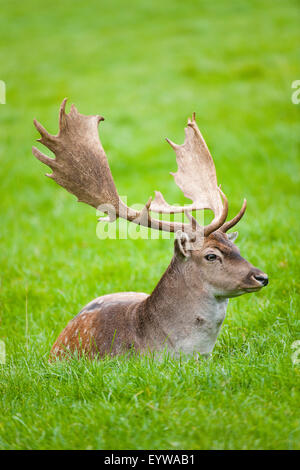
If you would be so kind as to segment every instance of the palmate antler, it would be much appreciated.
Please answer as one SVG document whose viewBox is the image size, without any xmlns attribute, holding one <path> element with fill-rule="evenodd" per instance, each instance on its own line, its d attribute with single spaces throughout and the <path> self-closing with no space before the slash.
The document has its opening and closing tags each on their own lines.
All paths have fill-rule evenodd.
<svg viewBox="0 0 300 470">
<path fill-rule="evenodd" d="M 36 157 L 51 168 L 53 173 L 47 175 L 68 191 L 76 196 L 78 200 L 97 208 L 107 207 L 108 218 L 99 219 L 113 221 L 117 217 L 121 217 L 137 224 L 156 229 L 171 232 L 183 231 L 189 234 L 191 239 L 195 238 L 195 233 L 200 231 L 202 235 L 207 236 L 224 225 L 228 212 L 228 205 L 227 198 L 218 187 L 214 163 L 203 138 L 197 126 L 194 114 L 192 121 L 189 120 L 184 144 L 180 146 L 168 141 L 175 151 L 177 157 L 178 171 L 174 175 L 175 181 L 186 197 L 192 199 L 193 205 L 183 207 L 170 206 L 164 199 L 161 193 L 157 192 L 154 201 L 150 198 L 142 211 L 138 212 L 126 206 L 119 197 L 104 150 L 99 139 L 98 130 L 98 125 L 104 118 L 97 115 L 86 116 L 79 113 L 73 104 L 68 115 L 65 111 L 66 98 L 61 105 L 59 116 L 59 133 L 55 136 L 49 134 L 40 123 L 34 120 L 35 125 L 41 136 L 38 140 L 52 151 L 56 155 L 55 159 L 48 157 L 33 146 L 33 152 Z M 185 212 L 191 223 L 170 222 L 151 218 L 150 211 L 165 213 Z M 210 209 L 214 212 L 214 220 L 208 225 L 202 228 L 187 210 Z M 239 214 L 233 219 L 235 225 L 245 211 L 244 205 Z M 115 216 L 111 216 L 109 207 L 113 207 Z M 220 193 L 223 197 L 224 205 L 222 205 Z"/>
</svg>

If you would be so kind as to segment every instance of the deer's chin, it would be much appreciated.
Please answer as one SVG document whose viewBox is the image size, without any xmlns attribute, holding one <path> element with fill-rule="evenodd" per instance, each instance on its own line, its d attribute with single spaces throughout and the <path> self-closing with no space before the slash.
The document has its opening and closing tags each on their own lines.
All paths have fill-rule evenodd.
<svg viewBox="0 0 300 470">
<path fill-rule="evenodd" d="M 242 295 L 248 293 L 253 293 L 261 290 L 263 286 L 262 285 L 258 286 L 257 285 L 255 286 L 248 286 L 242 287 L 239 291 L 240 293 L 233 296 Z"/>
<path fill-rule="evenodd" d="M 265 286 L 257 286 L 255 287 L 246 288 L 245 290 L 245 293 L 250 293 L 259 291 Z"/>
<path fill-rule="evenodd" d="M 257 283 L 253 284 L 249 284 L 245 283 L 244 285 L 240 285 L 238 289 L 230 294 L 229 293 L 229 297 L 235 297 L 248 293 L 252 293 L 260 291 L 264 286 L 260 284 Z"/>
<path fill-rule="evenodd" d="M 215 293 L 215 297 L 221 299 L 232 298 L 240 296 L 246 293 L 245 289 L 238 289 L 234 291 L 227 291 L 219 292 Z"/>
<path fill-rule="evenodd" d="M 246 293 L 248 293 L 243 289 L 239 289 L 239 290 L 232 292 L 227 293 L 226 297 L 228 298 L 232 298 L 240 296 Z"/>
<path fill-rule="evenodd" d="M 222 297 L 231 298 L 237 297 L 245 294 L 259 291 L 264 286 L 253 286 L 249 287 L 241 287 L 234 291 L 227 292 L 225 292 L 220 295 L 219 293 L 218 297 Z"/>
</svg>

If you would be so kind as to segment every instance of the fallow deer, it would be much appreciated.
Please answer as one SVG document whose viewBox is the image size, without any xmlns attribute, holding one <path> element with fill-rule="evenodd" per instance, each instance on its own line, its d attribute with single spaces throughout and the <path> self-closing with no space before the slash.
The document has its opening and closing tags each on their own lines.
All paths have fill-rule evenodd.
<svg viewBox="0 0 300 470">
<path fill-rule="evenodd" d="M 158 191 L 154 200 L 150 198 L 142 211 L 138 212 L 126 206 L 119 197 L 98 133 L 98 125 L 104 118 L 97 115 L 81 115 L 72 104 L 69 114 L 65 112 L 66 98 L 61 105 L 59 117 L 59 132 L 57 136 L 50 135 L 36 119 L 34 123 L 41 136 L 38 140 L 53 152 L 57 158 L 50 158 L 33 146 L 33 153 L 42 162 L 50 167 L 54 173 L 47 175 L 83 202 L 94 207 L 107 207 L 105 221 L 111 222 L 120 217 L 134 223 L 155 229 L 176 233 L 174 254 L 170 264 L 151 294 L 131 292 L 109 294 L 97 298 L 88 304 L 68 324 L 56 340 L 51 350 L 50 358 L 61 358 L 77 351 L 79 356 L 83 353 L 90 357 L 119 354 L 133 349 L 140 352 L 169 350 L 176 355 L 198 353 L 205 356 L 211 354 L 224 319 L 229 298 L 256 291 L 269 284 L 267 275 L 242 258 L 234 242 L 238 232 L 226 233 L 239 222 L 246 210 L 246 199 L 240 211 L 232 220 L 226 221 L 228 213 L 228 200 L 218 186 L 214 162 L 196 123 L 194 113 L 185 130 L 185 142 L 180 146 L 166 139 L 176 153 L 178 171 L 173 175 L 176 183 L 186 197 L 193 201 L 191 205 L 183 207 L 168 204 Z M 158 213 L 185 213 L 189 223 L 172 222 L 151 218 L 151 211 Z M 202 227 L 189 211 L 209 209 L 215 214 L 212 222 Z M 115 214 L 111 215 L 109 207 L 113 207 Z"/>
</svg>

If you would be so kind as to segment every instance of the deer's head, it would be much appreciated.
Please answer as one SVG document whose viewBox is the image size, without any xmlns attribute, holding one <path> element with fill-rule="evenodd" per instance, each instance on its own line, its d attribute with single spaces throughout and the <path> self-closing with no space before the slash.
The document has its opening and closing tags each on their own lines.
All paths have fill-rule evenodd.
<svg viewBox="0 0 300 470">
<path fill-rule="evenodd" d="M 217 230 L 208 236 L 203 238 L 202 245 L 198 244 L 197 248 L 193 249 L 187 234 L 181 233 L 178 234 L 175 242 L 175 255 L 184 265 L 183 270 L 185 274 L 186 281 L 191 287 L 196 288 L 203 287 L 216 297 L 220 297 L 227 298 L 257 291 L 268 284 L 268 276 L 263 272 L 249 263 L 248 261 L 241 256 L 238 247 L 233 243 L 239 233 L 235 232 L 227 234 L 221 230 Z"/>
<path fill-rule="evenodd" d="M 178 171 L 173 175 L 176 183 L 186 196 L 194 202 L 188 206 L 181 207 L 168 204 L 160 192 L 156 192 L 155 199 L 150 198 L 142 211 L 138 212 L 128 207 L 120 200 L 105 153 L 99 139 L 97 126 L 104 119 L 100 116 L 86 116 L 79 113 L 73 104 L 69 114 L 65 113 L 66 99 L 61 106 L 59 119 L 60 127 L 58 135 L 54 136 L 48 133 L 36 120 L 35 125 L 41 135 L 39 141 L 55 153 L 57 158 L 53 159 L 40 152 L 37 148 L 33 148 L 34 155 L 53 170 L 49 177 L 78 197 L 78 200 L 97 208 L 104 205 L 113 207 L 115 215 L 106 217 L 99 220 L 114 221 L 116 217 L 121 217 L 139 225 L 176 233 L 175 254 L 185 260 L 190 282 L 196 285 L 199 279 L 206 283 L 216 296 L 229 297 L 259 290 L 268 283 L 268 276 L 241 257 L 238 249 L 234 244 L 235 233 L 225 233 L 236 224 L 244 214 L 246 209 L 246 199 L 238 214 L 231 220 L 226 222 L 228 211 L 228 203 L 226 197 L 218 186 L 214 162 L 197 125 L 194 113 L 185 130 L 185 142 L 180 146 L 166 139 L 176 153 Z M 185 213 L 190 223 L 169 222 L 152 218 L 149 212 L 164 213 Z M 213 210 L 214 218 L 210 224 L 204 227 L 200 226 L 195 218 L 188 211 L 208 209 Z"/>
</svg>

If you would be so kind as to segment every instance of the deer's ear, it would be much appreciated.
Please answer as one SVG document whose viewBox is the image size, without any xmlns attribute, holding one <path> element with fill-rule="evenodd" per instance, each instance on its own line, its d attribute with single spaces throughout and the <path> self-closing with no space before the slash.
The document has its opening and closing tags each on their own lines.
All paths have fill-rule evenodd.
<svg viewBox="0 0 300 470">
<path fill-rule="evenodd" d="M 190 257 L 190 249 L 189 244 L 190 246 L 190 241 L 188 236 L 185 232 L 179 231 L 176 232 L 175 245 L 175 253 L 186 258 Z"/>
<path fill-rule="evenodd" d="M 238 235 L 238 232 L 237 231 L 227 234 L 228 238 L 231 242 L 233 242 L 237 239 Z"/>
</svg>

